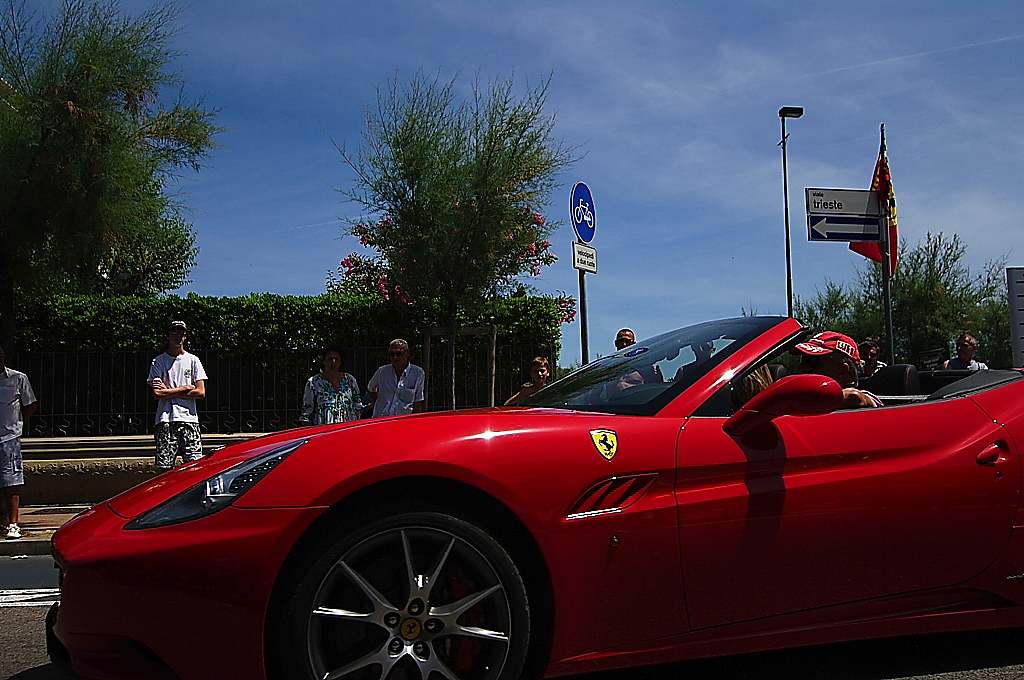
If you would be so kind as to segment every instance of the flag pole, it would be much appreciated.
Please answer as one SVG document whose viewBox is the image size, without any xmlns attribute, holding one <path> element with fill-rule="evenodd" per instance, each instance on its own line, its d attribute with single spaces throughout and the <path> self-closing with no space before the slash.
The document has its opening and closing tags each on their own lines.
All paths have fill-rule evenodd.
<svg viewBox="0 0 1024 680">
<path fill-rule="evenodd" d="M 884 313 L 885 333 L 887 339 L 889 360 L 893 365 L 895 363 L 892 310 L 891 289 L 891 262 L 889 234 L 889 220 L 888 215 L 883 215 L 880 221 L 880 226 L 882 230 L 881 248 L 882 262 L 882 289 Z"/>
<path fill-rule="evenodd" d="M 880 226 L 881 232 L 880 250 L 882 257 L 882 287 L 885 330 L 885 334 L 887 339 L 889 360 L 892 364 L 896 363 L 893 328 L 891 290 L 891 251 L 892 245 L 890 241 L 890 222 L 891 218 L 890 207 L 881 210 Z M 883 149 L 885 145 L 884 123 L 880 125 L 881 142 Z"/>
</svg>

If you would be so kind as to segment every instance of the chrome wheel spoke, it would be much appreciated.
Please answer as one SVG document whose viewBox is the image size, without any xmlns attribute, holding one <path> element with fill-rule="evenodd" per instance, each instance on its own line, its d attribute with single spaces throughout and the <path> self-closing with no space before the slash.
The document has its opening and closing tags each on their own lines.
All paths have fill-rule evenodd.
<svg viewBox="0 0 1024 680">
<path fill-rule="evenodd" d="M 436 672 L 440 674 L 448 680 L 461 680 L 434 652 L 428 660 L 424 661 L 420 661 L 421 676 L 423 680 L 427 680 L 429 676 L 432 672 Z"/>
<path fill-rule="evenodd" d="M 407 532 L 404 530 L 400 532 L 404 560 L 408 582 L 409 590 L 409 599 L 412 599 L 414 592 L 420 588 L 422 584 L 418 584 L 417 574 L 412 559 L 412 552 Z"/>
<path fill-rule="evenodd" d="M 472 626 L 463 626 L 456 624 L 451 631 L 446 631 L 447 635 L 459 636 L 490 640 L 508 643 L 508 637 L 505 633 Z"/>
<path fill-rule="evenodd" d="M 342 609 L 323 607 L 318 607 L 311 612 L 315 616 L 319 616 L 338 619 L 357 621 L 372 622 L 373 613 L 363 613 Z"/>
<path fill-rule="evenodd" d="M 443 619 L 450 619 L 452 622 L 464 613 L 496 592 L 503 590 L 499 583 L 475 593 L 466 596 L 456 601 L 449 604 L 431 608 L 431 615 L 439 617 Z"/>
<path fill-rule="evenodd" d="M 430 615 L 440 618 L 445 622 L 445 636 L 458 636 L 482 639 L 507 643 L 509 638 L 506 633 L 476 626 L 459 624 L 458 619 L 465 613 L 494 594 L 502 591 L 501 585 L 498 584 L 469 595 L 449 604 L 431 608 Z"/>
<path fill-rule="evenodd" d="M 324 675 L 322 680 L 336 680 L 354 672 L 375 664 L 383 666 L 379 678 L 384 679 L 390 670 L 401 656 L 392 656 L 387 652 L 386 645 L 378 650 L 367 655 L 340 668 L 334 670 Z"/>
<path fill-rule="evenodd" d="M 430 594 L 441 573 L 456 542 L 455 537 L 450 537 L 441 551 L 434 570 L 429 576 L 418 573 L 413 563 L 412 550 L 407 532 L 402 531 L 401 536 L 406 570 L 409 583 L 410 600 L 414 598 L 414 593 L 418 593 L 422 599 L 429 602 Z"/>
<path fill-rule="evenodd" d="M 344 561 L 340 561 L 339 564 L 345 572 L 352 580 L 373 603 L 375 612 L 379 610 L 383 610 L 396 611 L 396 608 L 365 579 L 359 574 L 347 565 Z"/>
<path fill-rule="evenodd" d="M 428 578 L 426 598 L 429 602 L 429 595 L 432 590 L 434 585 L 438 582 L 441 572 L 447 561 L 456 541 L 455 537 L 451 537 L 447 543 L 437 563 L 435 570 Z"/>
</svg>

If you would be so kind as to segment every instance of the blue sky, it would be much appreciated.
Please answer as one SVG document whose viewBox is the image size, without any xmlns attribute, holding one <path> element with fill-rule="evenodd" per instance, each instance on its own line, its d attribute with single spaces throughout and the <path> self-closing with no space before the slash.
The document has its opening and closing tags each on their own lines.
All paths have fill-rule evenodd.
<svg viewBox="0 0 1024 680">
<path fill-rule="evenodd" d="M 326 274 L 359 245 L 344 229 L 344 219 L 359 215 L 335 190 L 350 179 L 330 138 L 357 146 L 364 107 L 373 103 L 377 86 L 422 70 L 447 79 L 459 73 L 459 91 L 468 91 L 472 79 L 515 76 L 521 85 L 551 75 L 549 105 L 559 118 L 554 133 L 569 144 L 582 144 L 587 156 L 566 173 L 546 217 L 564 221 L 552 240 L 560 261 L 531 282 L 544 292 L 578 294 L 578 275 L 571 265 L 568 195 L 574 181 L 587 181 L 596 202 L 599 275 L 587 277 L 591 354 L 610 353 L 615 330 L 630 325 L 642 337 L 703 320 L 737 315 L 745 308 L 776 315 L 786 311 L 779 107 L 805 106 L 805 117 L 788 122 L 794 284 L 797 295 L 809 298 L 826 280 L 849 281 L 863 260 L 840 243 L 808 243 L 803 204 L 804 187 L 867 188 L 878 150 L 879 124 L 884 122 L 902 235 L 914 244 L 930 232 L 958 233 L 968 244 L 967 260 L 973 271 L 1005 254 L 1011 267 L 1024 265 L 1020 226 L 1024 199 L 1024 3 L 1008 2 L 428 2 L 199 0 L 185 10 L 175 46 L 185 54 L 175 63 L 188 82 L 186 93 L 221 111 L 218 121 L 229 129 L 201 172 L 187 177 L 175 187 L 189 204 L 201 251 L 190 284 L 177 292 L 232 296 L 255 292 L 314 294 L 324 291 Z M 563 364 L 579 360 L 579 323 L 563 326 Z M 121 7 L 134 13 L 149 3 L 129 1 Z"/>
</svg>

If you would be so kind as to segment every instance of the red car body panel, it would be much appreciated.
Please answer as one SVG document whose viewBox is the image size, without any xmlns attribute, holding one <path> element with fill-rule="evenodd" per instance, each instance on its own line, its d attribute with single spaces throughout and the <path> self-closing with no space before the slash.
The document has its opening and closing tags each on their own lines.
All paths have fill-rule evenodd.
<svg viewBox="0 0 1024 680">
<path fill-rule="evenodd" d="M 264 678 L 264 643 L 269 599 L 282 565 L 303 533 L 327 509 L 374 485 L 401 478 L 435 478 L 477 490 L 514 513 L 542 557 L 553 597 L 553 630 L 547 676 L 785 646 L 918 632 L 1024 625 L 1024 515 L 1020 509 L 1021 464 L 1019 446 L 1024 440 L 1024 379 L 960 398 L 815 416 L 784 415 L 773 420 L 772 437 L 730 437 L 723 429 L 726 417 L 693 414 L 746 366 L 793 340 L 802 327 L 786 319 L 738 348 L 652 416 L 521 407 L 417 415 L 290 431 L 227 449 L 150 481 L 73 520 L 54 536 L 54 554 L 65 574 L 55 633 L 71 653 L 77 673 L 89 678 Z M 125 530 L 127 521 L 241 461 L 300 438 L 308 440 L 230 506 L 206 517 L 160 528 Z M 603 498 L 623 479 L 639 491 L 619 507 Z M 591 431 L 614 430 L 618 447 L 608 460 Z"/>
<path fill-rule="evenodd" d="M 980 573 L 1002 553 L 1015 518 L 1021 471 L 1015 448 L 994 468 L 977 465 L 974 458 L 990 443 L 1008 440 L 1005 431 L 976 406 L 955 400 L 910 406 L 852 411 L 821 416 L 786 416 L 775 421 L 783 437 L 771 450 L 751 449 L 722 432 L 722 419 L 691 418 L 680 439 L 681 459 L 678 492 L 681 532 L 691 624 L 700 628 L 960 583 Z M 928 428 L 907 428 L 906 418 L 919 414 L 927 418 Z M 829 421 L 825 426 L 793 421 Z M 687 552 L 684 546 L 700 546 L 699 552 Z"/>
<path fill-rule="evenodd" d="M 189 523 L 145 531 L 124 531 L 124 520 L 102 505 L 70 522 L 54 541 L 55 557 L 65 566 L 61 600 L 76 603 L 73 607 L 62 608 L 55 631 L 72 652 L 76 671 L 87 678 L 175 678 L 136 649 L 129 640 L 143 640 L 150 650 L 171 665 L 178 678 L 232 677 L 237 678 L 263 678 L 263 625 L 268 597 L 281 564 L 295 537 L 323 510 L 318 508 L 245 510 L 228 508 L 205 519 L 203 526 L 191 527 Z M 232 658 L 230 667 L 218 667 L 218 659 Z"/>
</svg>

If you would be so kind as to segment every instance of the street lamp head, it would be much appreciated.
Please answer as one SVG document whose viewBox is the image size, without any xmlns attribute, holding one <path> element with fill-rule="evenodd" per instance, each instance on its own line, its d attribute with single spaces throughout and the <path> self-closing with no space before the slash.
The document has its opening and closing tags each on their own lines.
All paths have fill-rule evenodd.
<svg viewBox="0 0 1024 680">
<path fill-rule="evenodd" d="M 782 118 L 798 118 L 802 116 L 804 112 L 803 107 L 782 107 L 779 111 L 779 116 Z"/>
</svg>

